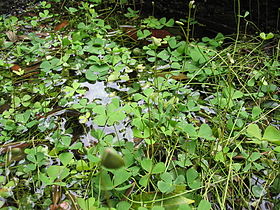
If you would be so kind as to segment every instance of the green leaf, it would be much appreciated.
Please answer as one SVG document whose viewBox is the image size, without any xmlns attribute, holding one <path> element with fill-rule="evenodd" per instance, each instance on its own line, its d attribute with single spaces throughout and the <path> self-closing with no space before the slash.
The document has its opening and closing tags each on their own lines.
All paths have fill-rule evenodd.
<svg viewBox="0 0 280 210">
<path fill-rule="evenodd" d="M 205 200 L 201 200 L 198 206 L 197 210 L 210 210 L 211 208 L 211 203 Z"/>
<path fill-rule="evenodd" d="M 263 32 L 260 33 L 260 39 L 261 37 L 264 41 L 266 38 L 266 34 Z"/>
<path fill-rule="evenodd" d="M 161 24 L 165 24 L 166 22 L 166 17 L 164 17 L 159 20 L 159 21 Z"/>
<path fill-rule="evenodd" d="M 80 83 L 79 83 L 75 81 L 72 83 L 72 88 L 73 86 L 74 90 L 76 90 L 80 87 Z"/>
<path fill-rule="evenodd" d="M 107 123 L 109 124 L 107 125 L 112 125 L 117 122 L 119 122 L 125 119 L 126 115 L 124 112 L 120 111 L 116 111 L 114 112 L 108 113 L 109 117 Z"/>
<path fill-rule="evenodd" d="M 154 92 L 154 89 L 152 88 L 148 88 L 143 91 L 143 92 L 147 97 L 151 96 Z"/>
<path fill-rule="evenodd" d="M 198 176 L 198 172 L 193 168 L 191 168 L 187 170 L 187 181 L 189 182 L 193 182 Z"/>
<path fill-rule="evenodd" d="M 115 71 L 111 73 L 107 80 L 109 81 L 107 82 L 110 82 L 118 80 L 119 76 L 120 76 L 120 72 L 116 71 Z"/>
<path fill-rule="evenodd" d="M 264 132 L 263 139 L 264 140 L 268 141 L 272 143 L 274 143 L 278 145 L 280 145 L 280 131 L 276 128 L 273 126 L 268 126 L 265 130 Z"/>
<path fill-rule="evenodd" d="M 198 135 L 200 138 L 203 138 L 207 140 L 213 140 L 212 131 L 212 130 L 208 124 L 202 124 L 199 130 Z"/>
<path fill-rule="evenodd" d="M 22 99 L 23 101 L 27 101 L 31 99 L 31 96 L 29 95 L 24 95 Z"/>
<path fill-rule="evenodd" d="M 64 167 L 65 166 L 60 166 L 54 165 L 47 168 L 47 172 L 48 176 L 56 179 L 61 180 L 65 178 L 69 175 L 70 170 L 69 169 Z"/>
<path fill-rule="evenodd" d="M 156 52 L 153 50 L 149 50 L 145 53 L 148 55 L 152 56 L 156 56 Z"/>
<path fill-rule="evenodd" d="M 44 61 L 40 64 L 40 68 L 45 72 L 47 72 L 51 70 L 52 68 L 52 66 L 50 62 L 48 61 Z"/>
<path fill-rule="evenodd" d="M 96 106 L 92 109 L 94 113 L 102 115 L 106 115 L 106 108 L 102 105 L 98 105 Z"/>
<path fill-rule="evenodd" d="M 80 172 L 82 171 L 89 170 L 90 170 L 90 168 L 87 163 L 87 162 L 83 160 L 79 160 L 77 161 L 76 162 L 76 170 Z"/>
<path fill-rule="evenodd" d="M 69 164 L 72 160 L 74 156 L 72 153 L 68 152 L 64 153 L 63 153 L 59 155 L 59 158 L 63 165 L 65 166 Z"/>
<path fill-rule="evenodd" d="M 187 182 L 189 187 L 193 189 L 199 188 L 201 184 L 199 180 L 198 179 L 198 175 L 199 175 L 197 171 L 193 168 L 191 168 L 187 170 Z"/>
<path fill-rule="evenodd" d="M 138 208 L 137 210 L 149 210 L 146 208 L 141 206 L 139 207 Z"/>
<path fill-rule="evenodd" d="M 114 187 L 113 183 L 110 176 L 107 171 L 103 170 L 100 175 L 101 186 L 102 190 L 112 190 Z"/>
<path fill-rule="evenodd" d="M 93 81 L 97 80 L 99 76 L 103 76 L 107 74 L 109 70 L 110 67 L 107 65 L 93 65 L 87 70 L 85 75 L 87 80 Z"/>
<path fill-rule="evenodd" d="M 41 181 L 46 185 L 52 185 L 54 180 L 55 180 L 55 177 L 48 177 L 43 173 L 39 173 L 39 176 L 38 177 L 40 181 Z"/>
<path fill-rule="evenodd" d="M 261 112 L 262 114 L 262 109 L 258 106 L 254 106 L 252 110 L 252 118 L 255 119 L 260 116 Z"/>
<path fill-rule="evenodd" d="M 252 191 L 255 197 L 258 198 L 262 197 L 266 193 L 264 189 L 261 185 L 255 185 L 252 187 Z"/>
<path fill-rule="evenodd" d="M 247 134 L 260 140 L 262 137 L 261 131 L 257 124 L 250 124 L 247 129 Z"/>
<path fill-rule="evenodd" d="M 149 177 L 150 177 L 149 174 L 147 174 L 142 177 L 141 178 L 139 181 L 139 184 L 143 186 L 144 187 L 146 187 L 148 185 Z"/>
<path fill-rule="evenodd" d="M 275 151 L 279 153 L 280 153 L 280 146 L 278 146 L 274 148 L 274 152 Z"/>
<path fill-rule="evenodd" d="M 177 42 L 175 38 L 171 37 L 168 41 L 168 43 L 171 49 L 172 47 L 172 49 L 176 48 L 177 44 Z"/>
<path fill-rule="evenodd" d="M 181 127 L 183 131 L 187 133 L 190 137 L 196 137 L 197 139 L 197 135 L 198 135 L 196 131 L 194 126 L 191 124 L 183 123 L 179 123 L 180 128 Z"/>
<path fill-rule="evenodd" d="M 165 26 L 170 27 L 172 27 L 174 24 L 174 19 L 170 19 L 169 21 L 165 23 Z"/>
<path fill-rule="evenodd" d="M 73 144 L 68 148 L 71 150 L 75 150 L 84 148 L 83 147 L 83 146 L 81 142 L 78 142 Z"/>
<path fill-rule="evenodd" d="M 201 48 L 197 47 L 193 48 L 190 49 L 190 54 L 189 54 L 192 59 L 195 62 L 199 62 L 197 63 L 201 64 L 205 63 L 208 59 L 208 57 L 203 53 Z"/>
<path fill-rule="evenodd" d="M 168 183 L 164 181 L 159 181 L 157 184 L 158 187 L 161 192 L 164 193 L 170 192 L 171 187 L 172 189 L 173 184 L 172 183 Z"/>
<path fill-rule="evenodd" d="M 154 174 L 163 173 L 164 172 L 166 168 L 164 163 L 162 162 L 160 162 L 156 164 L 152 170 L 152 174 Z"/>
<path fill-rule="evenodd" d="M 107 118 L 105 114 L 105 116 L 103 115 L 98 115 L 94 117 L 94 121 L 97 125 L 101 126 L 105 126 L 106 122 L 107 122 Z"/>
<path fill-rule="evenodd" d="M 151 159 L 146 159 L 148 158 L 144 159 L 141 161 L 141 164 L 142 168 L 148 172 L 151 172 L 152 170 L 153 164 Z"/>
<path fill-rule="evenodd" d="M 187 204 L 181 204 L 178 208 L 177 210 L 192 210 L 192 208 Z"/>
<path fill-rule="evenodd" d="M 95 202 L 95 198 L 93 197 L 91 197 L 87 199 L 79 198 L 77 198 L 77 202 L 79 206 L 79 208 L 80 206 L 82 210 L 93 210 L 97 208 L 95 206 L 94 208 Z"/>
<path fill-rule="evenodd" d="M 61 144 L 66 147 L 70 146 L 72 138 L 70 137 L 72 136 L 68 136 L 64 135 L 62 136 L 61 137 Z"/>
<path fill-rule="evenodd" d="M 157 57 L 163 59 L 161 60 L 166 60 L 164 61 L 168 60 L 168 59 L 170 56 L 167 50 L 162 50 L 158 55 L 157 53 Z"/>
<path fill-rule="evenodd" d="M 164 208 L 170 210 L 176 209 L 185 210 L 191 210 L 191 207 L 190 209 L 189 204 L 191 204 L 195 202 L 196 201 L 187 198 L 183 196 L 179 196 L 177 197 L 165 200 L 163 203 Z M 185 208 L 180 208 L 183 207 Z"/>
<path fill-rule="evenodd" d="M 172 62 L 171 67 L 173 69 L 181 69 L 181 64 L 177 62 Z"/>
<path fill-rule="evenodd" d="M 123 183 L 129 179 L 131 175 L 132 174 L 128 172 L 124 169 L 120 169 L 114 172 L 113 182 L 115 187 Z"/>
<path fill-rule="evenodd" d="M 117 191 L 122 191 L 127 190 L 127 189 L 132 187 L 134 185 L 132 184 L 127 184 L 127 185 L 119 187 L 117 187 L 113 188 Z"/>
<path fill-rule="evenodd" d="M 249 158 L 251 162 L 252 161 L 253 162 L 257 160 L 261 157 L 261 154 L 258 152 L 253 152 Z"/>
<path fill-rule="evenodd" d="M 168 183 L 172 183 L 173 179 L 173 176 L 168 172 L 166 172 L 160 175 L 160 176 L 162 180 Z"/>
<path fill-rule="evenodd" d="M 232 99 L 235 99 L 242 98 L 244 94 L 240 91 L 235 91 L 232 96 Z"/>
<path fill-rule="evenodd" d="M 27 122 L 31 116 L 31 110 L 28 110 L 24 112 L 25 113 L 15 115 L 15 119 L 17 122 L 24 123 L 24 124 L 27 123 Z"/>
<path fill-rule="evenodd" d="M 128 202 L 126 201 L 122 201 L 120 202 L 116 205 L 117 209 L 118 210 L 129 210 L 131 206 L 132 205 Z"/>
<path fill-rule="evenodd" d="M 145 29 L 145 30 L 142 31 L 140 30 L 137 31 L 137 36 L 139 40 L 143 39 L 149 36 L 150 34 L 151 36 L 151 32 L 150 31 Z"/>
</svg>

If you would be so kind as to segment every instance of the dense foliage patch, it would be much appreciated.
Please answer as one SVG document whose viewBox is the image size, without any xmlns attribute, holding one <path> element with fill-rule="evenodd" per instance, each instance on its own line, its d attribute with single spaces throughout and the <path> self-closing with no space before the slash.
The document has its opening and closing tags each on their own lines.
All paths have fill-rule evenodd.
<svg viewBox="0 0 280 210">
<path fill-rule="evenodd" d="M 262 33 L 255 37 L 239 34 L 236 39 L 219 34 L 213 38 L 194 39 L 189 31 L 196 24 L 189 14 L 187 20 L 159 19 L 153 17 L 141 18 L 139 12 L 127 7 L 126 1 L 104 5 L 100 0 L 68 2 L 56 0 L 50 3 L 43 1 L 33 10 L 18 16 L 0 17 L 0 70 L 0 126 L 0 206 L 4 209 L 145 209 L 211 209 L 268 206 L 279 207 L 280 172 L 280 139 L 279 122 L 280 118 L 279 85 L 280 67 L 279 58 L 280 34 Z M 190 4 L 190 15 L 194 7 Z"/>
</svg>

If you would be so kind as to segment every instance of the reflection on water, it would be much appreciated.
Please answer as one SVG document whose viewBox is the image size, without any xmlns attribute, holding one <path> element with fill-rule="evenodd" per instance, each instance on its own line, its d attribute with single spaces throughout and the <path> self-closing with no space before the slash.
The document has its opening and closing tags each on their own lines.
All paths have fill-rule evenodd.
<svg viewBox="0 0 280 210">
<path fill-rule="evenodd" d="M 128 88 L 122 88 L 116 83 L 111 82 L 105 85 L 105 83 L 103 82 L 97 82 L 93 84 L 87 82 L 81 83 L 81 87 L 85 87 L 89 90 L 84 94 L 84 98 L 88 98 L 90 104 L 93 101 L 98 104 L 107 105 L 111 102 L 112 98 L 114 98 L 118 96 L 110 97 L 110 95 L 106 90 L 106 88 L 111 88 L 120 91 L 128 91 Z M 93 130 L 91 129 L 98 130 L 102 130 L 105 135 L 113 135 L 114 137 L 112 143 L 116 143 L 120 140 L 133 141 L 133 134 L 132 129 L 130 125 L 130 120 L 131 119 L 127 118 L 124 120 L 119 122 L 119 123 L 112 126 L 108 126 L 106 125 L 102 127 L 94 123 L 92 119 L 89 119 L 85 124 L 89 131 Z M 81 141 L 83 142 L 84 146 L 89 146 L 92 144 L 97 142 L 98 140 L 91 135 L 90 132 L 89 132 L 84 135 L 81 136 Z"/>
</svg>

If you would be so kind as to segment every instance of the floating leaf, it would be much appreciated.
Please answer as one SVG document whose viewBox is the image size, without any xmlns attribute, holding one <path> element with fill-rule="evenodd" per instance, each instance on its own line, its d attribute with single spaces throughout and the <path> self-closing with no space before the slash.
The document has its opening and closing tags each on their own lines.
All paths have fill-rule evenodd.
<svg viewBox="0 0 280 210">
<path fill-rule="evenodd" d="M 94 81 L 98 79 L 98 78 L 107 74 L 109 69 L 109 66 L 107 65 L 92 65 L 86 72 L 85 76 L 87 77 L 85 78 L 91 81 Z"/>
</svg>

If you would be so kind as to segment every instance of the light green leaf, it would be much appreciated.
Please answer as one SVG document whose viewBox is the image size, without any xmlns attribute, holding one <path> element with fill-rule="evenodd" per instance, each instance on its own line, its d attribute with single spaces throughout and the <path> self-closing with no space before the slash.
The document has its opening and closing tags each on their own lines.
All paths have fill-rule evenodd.
<svg viewBox="0 0 280 210">
<path fill-rule="evenodd" d="M 190 137 L 197 137 L 197 133 L 194 126 L 191 124 L 183 123 L 179 123 L 179 125 L 182 129 L 183 131 L 187 133 Z"/>
<path fill-rule="evenodd" d="M 107 123 L 109 124 L 107 125 L 112 125 L 117 122 L 119 122 L 125 119 L 126 115 L 124 112 L 120 111 L 116 111 L 114 112 L 108 113 L 109 117 Z"/>
<path fill-rule="evenodd" d="M 100 175 L 101 187 L 103 190 L 112 190 L 114 187 L 113 183 L 110 176 L 107 171 L 102 171 Z"/>
<path fill-rule="evenodd" d="M 162 162 L 160 162 L 156 164 L 152 170 L 152 174 L 154 174 L 163 173 L 164 172 L 166 168 L 164 163 Z"/>
<path fill-rule="evenodd" d="M 173 185 L 171 184 L 173 183 L 168 183 L 164 181 L 159 181 L 157 184 L 157 185 L 159 189 L 162 193 L 166 193 L 169 192 Z"/>
<path fill-rule="evenodd" d="M 266 193 L 264 189 L 261 185 L 255 185 L 252 187 L 252 191 L 255 197 L 260 198 L 261 197 Z"/>
<path fill-rule="evenodd" d="M 166 59 L 167 61 L 170 56 L 167 50 L 162 50 L 157 56 L 158 58 L 162 58 L 161 59 L 166 61 Z"/>
<path fill-rule="evenodd" d="M 64 153 L 63 153 L 59 155 L 59 158 L 63 165 L 65 166 L 69 164 L 72 160 L 74 156 L 72 153 L 68 152 Z"/>
<path fill-rule="evenodd" d="M 115 187 L 123 183 L 129 179 L 131 175 L 132 174 L 128 172 L 124 169 L 120 169 L 115 172 L 114 173 L 113 182 Z"/>
<path fill-rule="evenodd" d="M 77 161 L 76 162 L 76 169 L 77 171 L 81 171 L 90 170 L 90 168 L 87 163 L 88 162 L 86 162 L 83 160 L 79 160 Z"/>
<path fill-rule="evenodd" d="M 280 131 L 276 128 L 273 126 L 268 126 L 265 130 L 263 137 L 263 140 L 270 141 L 268 142 L 274 143 L 278 145 L 280 145 Z"/>
<path fill-rule="evenodd" d="M 118 210 L 129 210 L 131 206 L 132 205 L 128 202 L 126 201 L 122 201 L 120 202 L 116 205 L 117 209 Z"/>
<path fill-rule="evenodd" d="M 54 165 L 47 168 L 47 172 L 48 176 L 56 179 L 61 180 L 65 178 L 69 175 L 70 170 L 69 169 L 64 167 L 65 166 L 60 166 Z"/>
<path fill-rule="evenodd" d="M 144 187 L 146 187 L 148 184 L 149 178 L 149 174 L 147 174 L 142 177 L 141 178 L 139 181 L 139 184 L 143 186 Z"/>
<path fill-rule="evenodd" d="M 211 203 L 205 200 L 201 200 L 198 206 L 197 210 L 210 210 L 211 208 Z"/>
<path fill-rule="evenodd" d="M 202 124 L 199 130 L 198 135 L 201 139 L 202 138 L 209 140 L 212 140 L 213 138 L 212 134 L 212 130 L 208 124 Z"/>
<path fill-rule="evenodd" d="M 163 181 L 168 183 L 172 183 L 173 179 L 173 176 L 168 172 L 166 172 L 160 175 L 160 176 Z"/>
<path fill-rule="evenodd" d="M 148 158 L 144 159 L 141 161 L 141 164 L 142 168 L 148 172 L 151 172 L 152 170 L 152 168 L 153 164 L 151 159 L 146 159 Z"/>
<path fill-rule="evenodd" d="M 113 81 L 118 80 L 119 76 L 120 76 L 120 72 L 116 71 L 113 71 L 115 72 L 112 72 L 108 78 L 108 82 L 112 82 Z"/>
<path fill-rule="evenodd" d="M 198 172 L 193 168 L 191 168 L 187 170 L 187 181 L 189 182 L 193 182 L 197 177 L 198 179 Z"/>
<path fill-rule="evenodd" d="M 190 209 L 189 204 L 191 204 L 195 202 L 196 201 L 187 198 L 183 196 L 179 196 L 177 197 L 165 200 L 163 203 L 164 208 L 170 210 L 176 209 L 185 210 L 191 210 L 191 207 Z M 182 206 L 187 207 L 185 208 L 179 208 Z"/>
<path fill-rule="evenodd" d="M 262 109 L 258 106 L 254 106 L 252 110 L 252 118 L 255 119 L 260 116 L 261 112 L 262 114 Z"/>
<path fill-rule="evenodd" d="M 280 146 L 278 146 L 274 148 L 274 152 L 275 151 L 279 153 L 280 153 Z"/>
<path fill-rule="evenodd" d="M 250 124 L 247 129 L 247 134 L 260 140 L 262 137 L 261 131 L 257 124 Z"/>
<path fill-rule="evenodd" d="M 169 19 L 171 20 L 167 20 L 169 21 L 165 23 L 165 26 L 170 27 L 172 27 L 174 24 L 174 19 Z"/>
<path fill-rule="evenodd" d="M 249 158 L 252 162 L 253 162 L 257 160 L 261 157 L 261 154 L 258 152 L 253 152 Z"/>
</svg>

